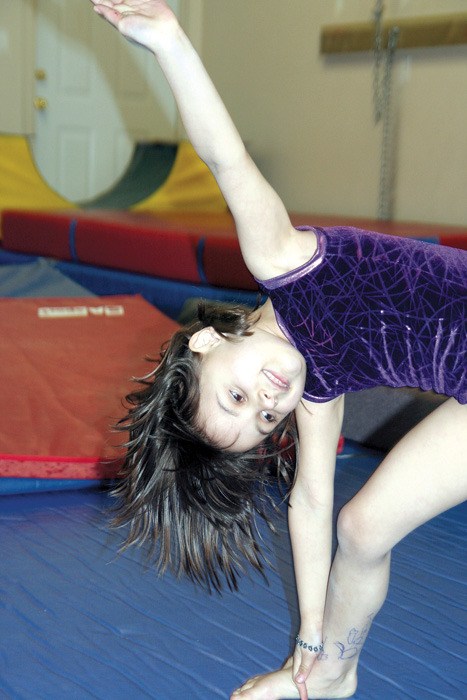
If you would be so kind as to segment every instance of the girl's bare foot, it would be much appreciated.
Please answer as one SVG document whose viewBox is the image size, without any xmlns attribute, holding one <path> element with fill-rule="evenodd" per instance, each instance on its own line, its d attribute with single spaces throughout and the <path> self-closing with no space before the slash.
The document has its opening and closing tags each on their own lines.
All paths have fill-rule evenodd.
<svg viewBox="0 0 467 700">
<path fill-rule="evenodd" d="M 285 667 L 276 671 L 266 674 L 252 677 L 248 681 L 232 694 L 231 700 L 275 700 L 300 698 L 298 690 L 292 679 L 291 669 Z"/>
<path fill-rule="evenodd" d="M 299 690 L 293 681 L 289 662 L 282 669 L 266 674 L 253 677 L 231 695 L 231 700 L 291 700 L 300 698 Z M 320 668 L 321 664 L 317 662 L 307 682 L 308 695 L 309 699 L 333 699 L 350 697 L 355 693 L 357 684 L 355 675 L 347 675 L 331 680 L 324 678 Z"/>
</svg>

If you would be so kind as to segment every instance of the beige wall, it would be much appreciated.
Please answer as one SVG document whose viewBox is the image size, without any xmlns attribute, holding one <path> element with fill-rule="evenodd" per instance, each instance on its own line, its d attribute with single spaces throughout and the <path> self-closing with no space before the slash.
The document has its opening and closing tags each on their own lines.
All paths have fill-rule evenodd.
<svg viewBox="0 0 467 700">
<path fill-rule="evenodd" d="M 372 0 L 203 0 L 203 58 L 254 157 L 264 173 L 281 194 L 290 210 L 348 215 L 377 216 L 378 201 L 381 125 L 374 126 L 372 108 L 372 56 L 368 53 L 323 57 L 319 52 L 320 28 L 326 24 L 371 20 L 374 4 Z M 394 219 L 467 224 L 467 44 L 459 47 L 407 50 L 400 50 L 396 61 L 393 81 L 394 105 L 397 127 L 394 152 L 397 162 L 394 196 Z M 387 18 L 467 11 L 465 0 L 385 0 Z"/>
<path fill-rule="evenodd" d="M 31 133 L 33 126 L 33 118 L 32 107 L 34 79 L 33 75 L 35 46 L 34 41 L 33 20 L 34 0 L 3 0 L 0 4 L 0 92 L 1 98 L 0 121 L 0 132 L 22 134 Z"/>
<path fill-rule="evenodd" d="M 371 20 L 374 0 L 185 0 L 184 16 L 197 46 L 202 46 L 203 58 L 256 161 L 284 199 L 290 211 L 377 216 L 381 128 L 372 124 L 372 55 L 352 54 L 324 58 L 319 52 L 320 28 L 325 24 Z M 394 215 L 395 219 L 467 224 L 467 45 L 456 47 L 400 51 L 396 62 L 393 87 L 397 129 L 394 152 L 397 160 Z M 2 97 L 0 132 L 29 133 L 32 127 L 34 40 L 32 13 L 34 0 L 3 0 L 0 4 L 0 93 Z M 385 0 L 387 18 L 467 11 L 466 0 Z"/>
</svg>

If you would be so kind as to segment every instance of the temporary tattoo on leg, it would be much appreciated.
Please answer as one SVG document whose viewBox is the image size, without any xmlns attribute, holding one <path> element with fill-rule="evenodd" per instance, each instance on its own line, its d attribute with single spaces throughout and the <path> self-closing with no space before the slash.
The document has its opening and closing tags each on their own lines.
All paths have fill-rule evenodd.
<svg viewBox="0 0 467 700">
<path fill-rule="evenodd" d="M 319 661 L 327 660 L 328 659 L 328 655 L 326 652 L 326 647 L 327 637 L 323 637 L 323 649 L 317 655 L 316 659 Z"/>
<path fill-rule="evenodd" d="M 352 628 L 349 632 L 345 643 L 338 641 L 333 643 L 338 648 L 339 652 L 338 658 L 342 660 L 348 660 L 353 658 L 358 655 L 363 646 L 365 640 L 368 634 L 372 622 L 375 615 L 372 613 L 367 618 L 367 622 L 361 631 L 356 628 Z"/>
</svg>

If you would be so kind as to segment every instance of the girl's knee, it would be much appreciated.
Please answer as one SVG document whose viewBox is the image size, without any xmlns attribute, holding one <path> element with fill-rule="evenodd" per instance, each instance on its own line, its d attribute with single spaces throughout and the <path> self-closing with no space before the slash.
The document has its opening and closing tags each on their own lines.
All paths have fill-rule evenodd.
<svg viewBox="0 0 467 700">
<path fill-rule="evenodd" d="M 341 509 L 337 524 L 337 537 L 341 552 L 353 558 L 369 563 L 373 561 L 381 561 L 389 552 L 384 540 L 384 533 L 380 532 L 375 515 L 370 508 L 365 505 L 352 500 Z"/>
</svg>

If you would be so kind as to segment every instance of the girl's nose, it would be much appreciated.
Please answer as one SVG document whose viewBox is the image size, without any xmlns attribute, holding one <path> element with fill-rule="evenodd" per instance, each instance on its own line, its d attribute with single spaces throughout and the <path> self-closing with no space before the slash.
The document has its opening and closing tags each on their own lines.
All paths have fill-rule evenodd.
<svg viewBox="0 0 467 700">
<path fill-rule="evenodd" d="M 262 389 L 260 392 L 260 397 L 263 404 L 265 408 L 272 409 L 276 407 L 277 403 L 277 399 L 272 392 Z"/>
</svg>

